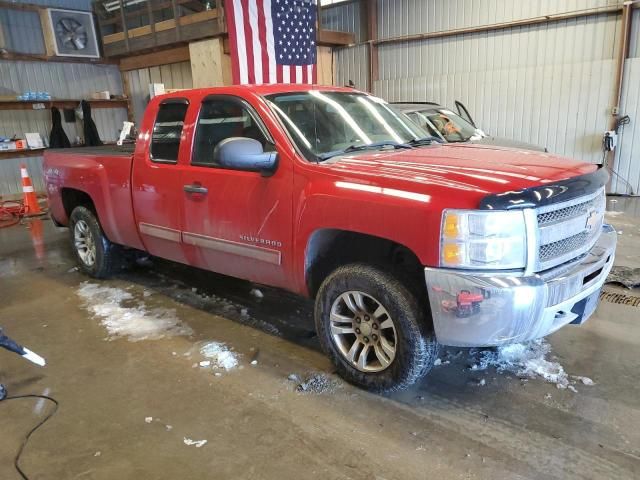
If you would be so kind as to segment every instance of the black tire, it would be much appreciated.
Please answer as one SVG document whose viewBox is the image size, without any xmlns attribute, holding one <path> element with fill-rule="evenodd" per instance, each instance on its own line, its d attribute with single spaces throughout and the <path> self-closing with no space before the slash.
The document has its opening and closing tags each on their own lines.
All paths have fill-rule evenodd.
<svg viewBox="0 0 640 480">
<path fill-rule="evenodd" d="M 71 213 L 69 226 L 71 243 L 73 251 L 81 271 L 90 276 L 96 278 L 106 278 L 115 272 L 121 264 L 121 250 L 118 245 L 112 243 L 105 235 L 94 212 L 88 208 L 83 206 L 77 206 Z M 78 248 L 76 247 L 75 236 L 76 223 L 82 221 L 87 225 L 93 240 L 95 247 L 95 261 L 91 264 L 87 264 L 82 258 Z"/>
<path fill-rule="evenodd" d="M 366 390 L 382 393 L 386 393 L 405 389 L 417 382 L 429 372 L 437 357 L 439 348 L 426 311 L 425 302 L 420 302 L 396 276 L 365 264 L 351 264 L 339 268 L 326 278 L 319 290 L 315 305 L 315 322 L 321 347 L 333 362 L 339 375 L 349 382 Z M 396 356 L 384 370 L 377 372 L 364 372 L 352 365 L 346 357 L 341 353 L 332 336 L 330 318 L 332 306 L 338 297 L 347 291 L 360 291 L 374 298 L 387 310 L 395 325 Z"/>
</svg>

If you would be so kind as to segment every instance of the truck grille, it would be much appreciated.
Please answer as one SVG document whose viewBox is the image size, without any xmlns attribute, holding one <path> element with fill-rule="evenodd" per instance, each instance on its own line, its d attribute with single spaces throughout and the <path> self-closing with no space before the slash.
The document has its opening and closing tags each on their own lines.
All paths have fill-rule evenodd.
<svg viewBox="0 0 640 480">
<path fill-rule="evenodd" d="M 573 218 L 588 213 L 591 208 L 593 208 L 594 200 L 589 200 L 578 204 L 544 213 L 539 213 L 537 216 L 539 226 L 543 226 L 549 224 Z"/>
<path fill-rule="evenodd" d="M 587 197 L 582 197 L 566 202 L 551 205 L 537 209 L 536 214 L 538 226 L 538 247 L 535 271 L 543 271 L 574 259 L 582 255 L 594 245 L 600 233 L 604 217 L 606 198 L 603 188 L 597 192 Z"/>
</svg>

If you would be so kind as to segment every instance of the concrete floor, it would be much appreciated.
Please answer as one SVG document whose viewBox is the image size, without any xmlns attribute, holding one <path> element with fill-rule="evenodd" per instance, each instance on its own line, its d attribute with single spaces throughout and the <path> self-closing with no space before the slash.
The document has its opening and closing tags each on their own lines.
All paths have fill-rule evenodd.
<svg viewBox="0 0 640 480">
<path fill-rule="evenodd" d="M 159 261 L 101 284 L 125 289 L 146 306 L 172 308 L 194 335 L 133 342 L 122 339 L 107 341 L 105 328 L 86 309 L 75 291 L 87 279 L 74 269 L 66 232 L 43 220 L 44 244 L 34 243 L 31 233 L 39 228 L 35 223 L 0 230 L 0 324 L 11 336 L 47 358 L 48 366 L 42 369 L 0 350 L 0 379 L 13 395 L 46 392 L 61 402 L 59 412 L 32 438 L 21 461 L 24 469 L 33 479 L 201 479 L 282 478 L 329 479 L 424 479 L 428 478 L 519 479 L 623 479 L 640 478 L 640 308 L 604 302 L 586 326 L 566 328 L 548 338 L 552 352 L 570 375 L 585 375 L 596 381 L 594 386 L 576 385 L 578 392 L 561 390 L 539 378 L 526 381 L 511 374 L 469 370 L 468 352 L 464 351 L 448 365 L 438 366 L 422 384 L 395 396 L 377 396 L 360 391 L 333 377 L 329 361 L 320 353 L 312 331 L 311 304 L 279 291 L 263 288 L 263 300 L 250 295 L 251 284 Z M 22 438 L 50 406 L 38 401 L 22 400 L 0 403 L 0 479 L 19 479 L 11 463 Z M 201 359 L 195 347 L 206 339 L 224 342 L 240 354 L 240 367 L 216 377 L 210 370 L 192 366 Z M 617 264 L 639 267 L 640 217 L 621 213 L 608 217 L 621 232 Z M 303 376 L 323 371 L 335 385 L 325 393 L 298 393 L 290 374 Z M 638 213 L 640 202 L 619 199 L 608 208 Z M 209 440 L 202 448 L 184 445 L 184 438 Z M 607 285 L 607 289 L 640 297 L 640 293 Z"/>
</svg>

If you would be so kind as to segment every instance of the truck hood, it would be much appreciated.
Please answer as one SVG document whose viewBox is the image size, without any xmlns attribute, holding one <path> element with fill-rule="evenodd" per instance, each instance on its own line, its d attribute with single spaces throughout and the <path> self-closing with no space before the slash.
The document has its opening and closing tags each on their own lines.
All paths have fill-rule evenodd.
<svg viewBox="0 0 640 480">
<path fill-rule="evenodd" d="M 429 192 L 435 188 L 473 192 L 479 195 L 495 194 L 548 184 L 591 172 L 597 169 L 596 165 L 573 160 L 546 153 L 479 144 L 445 144 L 390 151 L 365 151 L 333 158 L 322 164 L 342 177 L 370 184 L 419 192 Z"/>
</svg>

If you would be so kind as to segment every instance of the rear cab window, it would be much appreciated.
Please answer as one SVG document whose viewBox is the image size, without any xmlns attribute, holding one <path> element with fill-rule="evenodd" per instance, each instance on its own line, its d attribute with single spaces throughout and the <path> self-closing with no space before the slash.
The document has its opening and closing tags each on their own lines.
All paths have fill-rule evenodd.
<svg viewBox="0 0 640 480">
<path fill-rule="evenodd" d="M 185 118 L 189 104 L 186 99 L 178 98 L 174 98 L 163 101 L 159 106 L 158 113 L 154 125 L 151 138 L 150 155 L 151 161 L 158 163 L 166 163 L 173 164 L 177 163 L 181 137 Z"/>
</svg>

